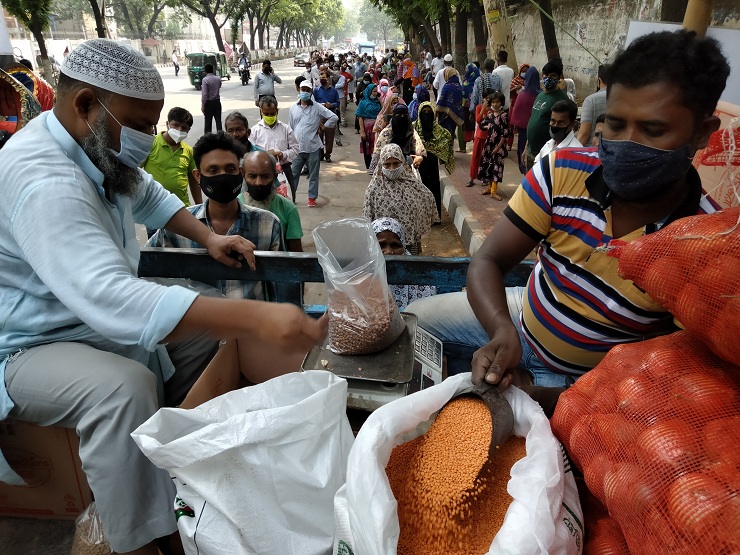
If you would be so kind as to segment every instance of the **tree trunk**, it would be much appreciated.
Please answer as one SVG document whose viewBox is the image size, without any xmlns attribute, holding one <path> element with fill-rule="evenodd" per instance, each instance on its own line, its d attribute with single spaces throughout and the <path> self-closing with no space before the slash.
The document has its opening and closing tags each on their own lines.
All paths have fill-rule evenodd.
<svg viewBox="0 0 740 555">
<path fill-rule="evenodd" d="M 247 12 L 249 20 L 250 36 L 250 51 L 253 51 L 255 48 L 255 32 L 254 17 L 254 13 Z"/>
<path fill-rule="evenodd" d="M 421 24 L 427 37 L 428 41 L 431 46 L 432 51 L 434 55 L 443 54 L 441 45 L 433 26 L 431 22 L 428 17 L 426 17 Z"/>
<path fill-rule="evenodd" d="M 207 14 L 207 18 L 211 24 L 214 32 L 218 50 L 220 52 L 225 52 L 225 50 L 220 26 L 215 17 L 211 12 L 209 8 L 206 5 Z"/>
<path fill-rule="evenodd" d="M 450 27 L 451 16 L 449 10 L 449 5 L 445 3 L 442 9 L 442 13 L 439 22 L 440 33 L 442 50 L 444 54 L 451 53 L 452 49 L 451 42 L 451 25 Z"/>
<path fill-rule="evenodd" d="M 125 2 L 120 2 L 117 7 L 120 11 L 126 27 L 128 27 L 129 32 L 133 34 L 136 32 L 136 27 L 131 17 L 129 12 L 128 7 Z"/>
<path fill-rule="evenodd" d="M 516 71 L 518 67 L 515 52 L 513 41 L 513 34 L 511 30 L 508 18 L 506 4 L 505 0 L 484 0 L 485 11 L 492 17 L 487 17 L 487 25 L 490 32 L 490 43 L 492 51 L 491 53 L 494 58 L 498 51 L 505 50 L 508 54 L 508 60 L 507 65 Z"/>
<path fill-rule="evenodd" d="M 260 50 L 264 50 L 264 23 L 260 20 L 258 20 L 257 26 L 258 42 L 259 48 Z"/>
<path fill-rule="evenodd" d="M 267 38 L 267 48 L 269 51 L 270 45 L 270 25 L 269 22 L 266 26 Z"/>
<path fill-rule="evenodd" d="M 560 56 L 558 43 L 555 30 L 555 26 L 552 20 L 545 15 L 544 13 L 540 12 L 541 23 L 546 51 L 546 54 L 548 61 Z M 551 16 L 552 16 L 552 0 L 541 0 L 540 3 L 541 8 Z"/>
<path fill-rule="evenodd" d="M 464 76 L 465 67 L 468 62 L 467 46 L 468 30 L 468 24 L 470 13 L 464 5 L 458 5 L 455 9 L 455 33 L 454 56 L 454 64 L 459 73 Z"/>
<path fill-rule="evenodd" d="M 164 2 L 160 5 L 155 3 L 153 7 L 153 13 L 151 17 L 147 26 L 147 37 L 153 37 L 154 33 L 154 25 L 155 25 L 160 13 L 161 13 L 165 6 Z"/>
<path fill-rule="evenodd" d="M 52 65 L 48 57 L 48 53 L 42 31 L 34 25 L 28 30 L 30 30 L 38 45 L 45 79 L 54 87 L 57 85 L 53 70 Z"/>
<path fill-rule="evenodd" d="M 97 33 L 97 38 L 106 38 L 106 28 L 105 23 L 100 7 L 97 2 L 97 0 L 89 0 L 94 16 L 96 24 L 95 28 Z"/>
<path fill-rule="evenodd" d="M 471 0 L 470 5 L 471 6 L 470 13 L 473 28 L 475 45 L 475 58 L 482 66 L 487 56 L 487 38 L 483 21 L 484 13 L 483 6 L 480 0 Z"/>
</svg>

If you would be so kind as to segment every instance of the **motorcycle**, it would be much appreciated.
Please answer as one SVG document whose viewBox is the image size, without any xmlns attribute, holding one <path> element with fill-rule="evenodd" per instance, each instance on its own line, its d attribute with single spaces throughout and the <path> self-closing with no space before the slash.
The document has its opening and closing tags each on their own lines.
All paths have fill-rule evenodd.
<svg viewBox="0 0 740 555">
<path fill-rule="evenodd" d="M 244 86 L 248 84 L 250 79 L 250 72 L 251 66 L 250 62 L 246 61 L 239 61 L 238 72 L 241 79 L 242 85 Z"/>
</svg>

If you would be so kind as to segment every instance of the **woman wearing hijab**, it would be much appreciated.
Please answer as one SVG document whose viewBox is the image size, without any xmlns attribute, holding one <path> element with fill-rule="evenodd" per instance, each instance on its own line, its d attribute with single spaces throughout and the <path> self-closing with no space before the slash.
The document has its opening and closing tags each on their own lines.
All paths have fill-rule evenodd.
<svg viewBox="0 0 740 555">
<path fill-rule="evenodd" d="M 474 63 L 468 63 L 466 69 L 464 79 L 462 86 L 463 98 L 462 103 L 463 125 L 458 128 L 458 140 L 460 152 L 466 152 L 466 143 L 474 140 L 475 126 L 474 114 L 471 114 L 469 110 L 471 103 L 471 98 L 475 81 L 480 75 L 480 71 Z"/>
<path fill-rule="evenodd" d="M 416 254 L 421 253 L 421 237 L 431 229 L 431 224 L 439 220 L 433 195 L 418 179 L 410 166 L 405 163 L 405 157 L 400 147 L 396 144 L 386 144 L 380 153 L 380 162 L 377 166 L 365 194 L 362 215 L 372 221 L 384 217 L 396 219 L 403 227 L 406 233 L 404 247 Z"/>
<path fill-rule="evenodd" d="M 526 72 L 524 79 L 524 88 L 517 96 L 516 104 L 512 109 L 510 116 L 511 125 L 515 128 L 518 135 L 517 152 L 517 159 L 520 171 L 522 175 L 526 174 L 526 167 L 522 162 L 522 157 L 527 140 L 527 127 L 532 111 L 534 102 L 536 98 L 541 91 L 540 84 L 540 74 L 536 67 L 532 66 Z"/>
<path fill-rule="evenodd" d="M 390 82 L 386 79 L 380 79 L 379 81 L 378 88 L 380 92 L 380 102 L 383 103 L 386 99 L 391 91 L 390 90 Z"/>
<path fill-rule="evenodd" d="M 375 134 L 376 140 L 384 128 L 389 124 L 391 115 L 394 107 L 398 104 L 403 104 L 403 100 L 396 95 L 391 94 L 386 97 L 385 101 L 380 101 L 382 104 L 382 108 L 377 117 L 375 125 L 373 130 Z"/>
<path fill-rule="evenodd" d="M 408 104 L 409 110 L 409 114 L 412 122 L 416 122 L 418 115 L 418 109 L 422 103 L 430 101 L 430 95 L 428 89 L 423 85 L 417 85 L 414 91 L 413 98 L 410 104 Z"/>
<path fill-rule="evenodd" d="M 390 120 L 390 124 L 377 136 L 373 154 L 368 172 L 371 176 L 377 167 L 380 153 L 385 145 L 393 143 L 399 146 L 405 158 L 409 157 L 413 157 L 413 167 L 419 168 L 427 154 L 421 139 L 411 123 L 409 118 L 407 106 L 399 102 L 393 109 Z"/>
<path fill-rule="evenodd" d="M 450 132 L 454 138 L 457 127 L 463 124 L 462 113 L 462 104 L 463 94 L 458 72 L 453 67 L 449 67 L 444 70 L 443 76 L 445 83 L 440 92 L 437 102 L 437 116 L 439 124 Z"/>
<path fill-rule="evenodd" d="M 411 254 L 405 247 L 406 242 L 404 228 L 396 219 L 385 217 L 376 220 L 372 222 L 372 227 L 384 255 L 405 255 L 410 256 Z M 413 301 L 422 298 L 432 296 L 436 294 L 436 286 L 402 285 L 389 285 L 389 289 L 399 309 L 403 310 Z"/>
<path fill-rule="evenodd" d="M 441 219 L 441 191 L 439 173 L 439 160 L 445 165 L 449 174 L 453 174 L 455 167 L 455 162 L 453 150 L 453 139 L 449 132 L 438 124 L 435 120 L 435 112 L 432 103 L 428 101 L 422 103 L 419 109 L 419 116 L 413 127 L 420 137 L 427 153 L 426 157 L 419 167 L 419 171 L 422 182 L 432 193 L 435 199 L 438 214 Z"/>
<path fill-rule="evenodd" d="M 364 156 L 366 169 L 369 169 L 372 155 L 375 143 L 375 136 L 373 129 L 378 115 L 382 107 L 378 97 L 377 87 L 371 83 L 364 90 L 364 95 L 357 108 L 355 114 L 357 118 L 361 136 L 360 147 L 360 151 Z"/>
</svg>

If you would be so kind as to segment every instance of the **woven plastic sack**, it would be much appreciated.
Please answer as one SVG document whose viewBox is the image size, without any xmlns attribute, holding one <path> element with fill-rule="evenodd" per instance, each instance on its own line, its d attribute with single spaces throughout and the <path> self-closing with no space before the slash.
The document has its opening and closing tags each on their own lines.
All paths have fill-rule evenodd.
<svg viewBox="0 0 740 555">
<path fill-rule="evenodd" d="M 390 293 L 386 277 L 385 260 L 369 220 L 362 218 L 348 218 L 321 224 L 314 229 L 313 234 L 319 261 L 324 273 L 324 277 L 329 296 L 328 309 L 329 316 L 328 347 L 337 354 L 355 355 L 375 353 L 391 345 L 402 333 L 405 325 L 394 299 Z"/>
<path fill-rule="evenodd" d="M 575 465 L 582 470 L 588 488 L 607 508 L 611 517 L 620 525 L 631 552 L 649 554 L 713 553 L 718 554 L 740 553 L 740 373 L 740 368 L 715 356 L 698 337 L 686 330 L 666 336 L 613 348 L 596 368 L 586 374 L 561 396 L 551 422 L 554 433 L 564 444 Z"/>
<path fill-rule="evenodd" d="M 94 501 L 82 512 L 75 522 L 75 532 L 71 551 L 71 555 L 109 555 L 113 552 L 104 533 L 101 520 Z"/>
<path fill-rule="evenodd" d="M 666 307 L 684 327 L 700 336 L 717 355 L 736 364 L 740 364 L 740 294 L 740 206 L 712 214 L 683 218 L 655 233 L 647 235 L 627 244 L 612 242 L 617 247 L 609 253 L 619 258 L 619 274 L 633 281 L 656 301 Z"/>
</svg>

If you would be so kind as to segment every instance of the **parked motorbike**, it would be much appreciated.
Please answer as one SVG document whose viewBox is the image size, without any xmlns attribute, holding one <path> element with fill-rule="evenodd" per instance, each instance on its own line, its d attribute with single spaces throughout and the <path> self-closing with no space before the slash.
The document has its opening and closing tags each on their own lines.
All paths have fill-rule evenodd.
<svg viewBox="0 0 740 555">
<path fill-rule="evenodd" d="M 244 86 L 248 84 L 250 79 L 250 74 L 251 64 L 248 62 L 240 62 L 238 68 L 238 72 L 241 79 L 242 85 Z"/>
</svg>

